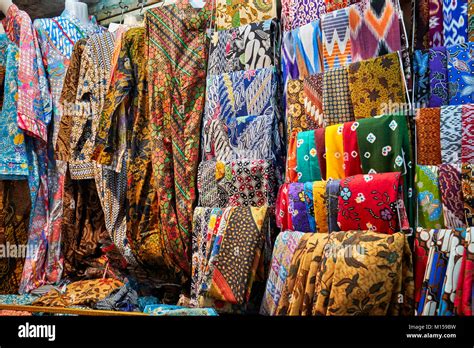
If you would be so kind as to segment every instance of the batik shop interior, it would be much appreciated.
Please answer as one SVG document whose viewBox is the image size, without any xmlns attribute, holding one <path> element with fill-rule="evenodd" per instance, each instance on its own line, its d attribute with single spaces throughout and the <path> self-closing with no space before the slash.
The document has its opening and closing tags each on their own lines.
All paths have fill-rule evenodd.
<svg viewBox="0 0 474 348">
<path fill-rule="evenodd" d="M 275 316 L 472 316 L 474 289 L 474 0 L 206 0 L 0 0 L 2 17 L 0 49 L 0 315 L 49 316 L 67 315 L 202 316 L 251 315 Z"/>
</svg>

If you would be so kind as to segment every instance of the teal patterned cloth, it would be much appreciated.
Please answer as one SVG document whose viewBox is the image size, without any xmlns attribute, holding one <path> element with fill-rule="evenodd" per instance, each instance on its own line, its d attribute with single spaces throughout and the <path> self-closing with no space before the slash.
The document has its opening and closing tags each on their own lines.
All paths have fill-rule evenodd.
<svg viewBox="0 0 474 348">
<path fill-rule="evenodd" d="M 159 304 L 154 305 L 147 305 L 145 308 L 144 313 L 149 314 L 155 316 L 218 316 L 217 312 L 211 308 L 190 308 L 179 306 L 173 305 Z"/>
</svg>

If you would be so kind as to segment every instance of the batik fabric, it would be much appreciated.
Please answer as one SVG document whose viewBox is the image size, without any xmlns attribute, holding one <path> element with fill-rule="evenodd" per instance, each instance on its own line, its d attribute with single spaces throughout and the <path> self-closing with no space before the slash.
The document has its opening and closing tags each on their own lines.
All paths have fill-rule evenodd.
<svg viewBox="0 0 474 348">
<path fill-rule="evenodd" d="M 326 127 L 341 123 L 353 121 L 354 119 L 354 113 L 349 86 L 348 70 L 344 67 L 329 70 L 324 72 L 323 91 L 323 123 Z"/>
<path fill-rule="evenodd" d="M 429 81 L 430 88 L 429 107 L 438 107 L 449 104 L 448 86 L 447 53 L 446 48 L 442 46 L 436 47 L 429 50 L 429 65 L 430 83 Z"/>
<path fill-rule="evenodd" d="M 247 4 L 243 7 L 241 2 L 237 1 L 217 0 L 216 2 L 214 11 L 216 16 L 216 24 L 217 30 L 223 30 L 263 21 L 277 17 L 277 5 L 274 0 L 264 1 L 257 1 Z"/>
<path fill-rule="evenodd" d="M 443 0 L 443 27 L 444 45 L 447 47 L 459 44 L 466 43 L 468 40 L 468 23 L 467 0 L 455 1 L 447 0 Z"/>
<path fill-rule="evenodd" d="M 437 166 L 432 166 L 418 165 L 416 168 L 416 178 L 415 176 L 418 204 L 418 225 L 427 229 L 437 229 L 444 228 L 444 221 L 440 189 L 438 181 L 439 177 L 439 171 Z"/>
<path fill-rule="evenodd" d="M 443 164 L 439 166 L 439 182 L 441 194 L 445 227 L 450 229 L 459 228 L 465 228 L 465 222 L 461 174 L 461 164 Z"/>
<path fill-rule="evenodd" d="M 474 163 L 474 104 L 468 104 L 462 106 L 462 130 L 461 153 L 461 158 L 463 163 Z"/>
<path fill-rule="evenodd" d="M 441 126 L 440 120 L 441 114 L 441 108 L 420 108 L 417 112 L 416 122 L 417 130 L 416 134 L 417 136 L 417 163 L 421 165 L 437 165 L 442 163 L 441 152 L 440 128 Z"/>
<path fill-rule="evenodd" d="M 474 222 L 474 165 L 472 164 L 463 163 L 461 171 L 463 200 L 464 205 L 464 209 L 466 224 L 468 226 L 473 226 Z"/>
<path fill-rule="evenodd" d="M 474 59 L 473 55 L 474 49 L 474 43 L 468 43 L 452 46 L 447 48 L 448 66 L 449 96 L 449 105 L 458 105 L 472 103 L 474 102 L 474 80 L 473 76 L 474 68 Z"/>
<path fill-rule="evenodd" d="M 462 134 L 462 104 L 457 106 L 446 106 L 441 108 L 440 121 L 441 126 L 440 129 L 441 155 L 442 163 L 456 163 L 461 160 Z"/>
</svg>

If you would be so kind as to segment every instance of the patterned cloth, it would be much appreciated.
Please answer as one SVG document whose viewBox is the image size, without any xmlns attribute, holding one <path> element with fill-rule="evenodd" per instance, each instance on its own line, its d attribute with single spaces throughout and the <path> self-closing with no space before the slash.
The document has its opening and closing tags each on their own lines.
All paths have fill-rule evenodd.
<svg viewBox="0 0 474 348">
<path fill-rule="evenodd" d="M 339 227 L 337 223 L 338 209 L 338 205 L 340 193 L 340 180 L 333 180 L 328 182 L 327 181 L 326 190 L 327 203 L 328 221 L 328 229 L 329 233 L 334 232 L 340 231 Z"/>
<path fill-rule="evenodd" d="M 421 165 L 416 167 L 416 177 L 415 177 L 418 201 L 418 226 L 428 229 L 437 229 L 444 228 L 444 221 L 440 190 L 438 181 L 439 175 L 439 171 L 437 166 L 427 166 Z"/>
<path fill-rule="evenodd" d="M 413 251 L 414 255 L 414 270 L 415 292 L 415 308 L 418 308 L 419 303 L 421 299 L 421 293 L 422 289 L 426 270 L 428 262 L 432 254 L 430 253 L 433 239 L 434 229 L 425 229 L 421 227 L 418 227 L 415 236 L 414 247 Z"/>
<path fill-rule="evenodd" d="M 284 31 L 289 31 L 319 19 L 326 13 L 326 5 L 324 0 L 281 0 L 282 6 L 282 10 L 281 14 L 282 20 L 282 27 Z"/>
<path fill-rule="evenodd" d="M 289 185 L 288 190 L 288 213 L 291 217 L 292 225 L 295 231 L 307 232 L 311 232 L 311 228 L 308 216 L 315 215 L 310 211 L 308 211 L 305 198 L 305 183 L 294 183 Z"/>
<path fill-rule="evenodd" d="M 288 149 L 286 165 L 285 182 L 298 182 L 297 167 L 297 139 L 298 131 L 292 131 L 288 143 Z"/>
<path fill-rule="evenodd" d="M 444 45 L 447 47 L 468 42 L 468 23 L 467 0 L 454 1 L 448 0 L 443 0 L 443 25 Z"/>
<path fill-rule="evenodd" d="M 353 121 L 354 119 L 354 112 L 351 100 L 351 96 L 349 86 L 348 73 L 345 67 L 329 70 L 324 73 L 323 92 L 323 114 L 324 124 L 326 127 L 341 123 Z"/>
<path fill-rule="evenodd" d="M 417 134 L 417 145 L 416 149 L 417 153 L 417 163 L 423 165 L 437 165 L 442 163 L 441 154 L 440 126 L 441 108 L 421 108 L 417 110 L 416 124 L 417 128 L 416 136 Z"/>
<path fill-rule="evenodd" d="M 430 11 L 429 0 L 427 1 L 418 1 L 414 3 L 414 24 L 415 22 L 414 31 L 414 43 L 415 49 L 425 49 L 429 48 L 429 31 Z"/>
<path fill-rule="evenodd" d="M 251 24 L 223 31 L 215 31 L 212 35 L 209 56 L 209 61 L 208 74 L 215 75 L 243 70 L 253 70 L 273 66 L 278 62 L 279 43 L 278 24 L 276 20 L 268 20 L 263 22 Z"/>
<path fill-rule="evenodd" d="M 411 144 L 407 122 L 407 118 L 404 116 L 389 115 L 380 117 L 359 120 L 359 125 L 357 129 L 358 142 L 363 173 L 368 174 L 392 172 L 401 172 L 403 179 L 403 197 L 408 213 L 410 225 L 414 227 L 414 211 L 415 203 L 413 199 L 414 177 L 414 162 L 412 156 Z"/>
<path fill-rule="evenodd" d="M 292 220 L 292 216 L 289 209 L 290 203 L 289 191 L 291 184 L 285 183 L 280 186 L 277 197 L 275 209 L 276 223 L 277 227 L 284 231 L 287 230 L 294 231 L 293 223 Z"/>
<path fill-rule="evenodd" d="M 219 316 L 215 309 L 211 308 L 190 308 L 172 305 L 158 304 L 156 305 L 147 305 L 143 312 L 150 315 L 155 316 Z"/>
<path fill-rule="evenodd" d="M 276 239 L 272 257 L 272 261 L 265 292 L 260 310 L 260 314 L 265 315 L 275 315 L 281 298 L 283 288 L 289 273 L 292 257 L 304 233 L 287 231 L 288 232 L 281 232 Z"/>
<path fill-rule="evenodd" d="M 345 66 L 351 63 L 352 59 L 351 52 L 351 46 L 349 22 L 349 12 L 347 8 L 343 8 L 326 14 L 322 19 L 321 25 L 322 31 L 323 52 L 324 62 L 324 70 L 327 70 Z"/>
<path fill-rule="evenodd" d="M 469 0 L 468 7 L 468 19 L 469 23 L 468 24 L 468 33 L 469 37 L 468 38 L 470 42 L 474 42 L 474 2 L 471 0 Z"/>
<path fill-rule="evenodd" d="M 345 178 L 344 167 L 344 160 L 343 137 L 343 124 L 339 124 L 331 126 L 325 128 L 326 160 L 326 176 L 327 180 L 333 179 L 333 180 Z"/>
<path fill-rule="evenodd" d="M 306 114 L 309 115 L 311 120 L 314 120 L 314 128 L 317 128 L 323 126 L 323 90 L 324 76 L 323 72 L 318 74 L 312 75 L 304 79 L 303 83 L 304 95 L 304 103 Z"/>
<path fill-rule="evenodd" d="M 444 42 L 443 25 L 443 0 L 429 0 L 429 12 L 430 16 L 429 27 L 429 47 L 438 47 L 443 46 Z"/>
<path fill-rule="evenodd" d="M 315 139 L 317 154 L 321 172 L 322 180 L 326 180 L 327 176 L 326 174 L 327 172 L 326 150 L 325 134 L 326 130 L 327 129 L 323 128 L 322 128 L 320 129 L 315 130 Z"/>
<path fill-rule="evenodd" d="M 320 25 L 320 21 L 317 20 L 293 30 L 291 36 L 293 40 L 293 46 L 295 50 L 295 57 L 298 68 L 298 76 L 294 76 L 292 77 L 302 79 L 323 71 L 322 44 L 322 35 Z"/>
<path fill-rule="evenodd" d="M 472 164 L 463 163 L 462 166 L 461 179 L 462 177 L 462 189 L 464 205 L 464 209 L 466 224 L 468 226 L 474 226 L 474 165 Z"/>
<path fill-rule="evenodd" d="M 211 17 L 211 2 L 206 2 L 205 7 L 197 11 L 190 5 L 188 0 L 180 0 L 175 4 L 148 10 L 145 18 L 148 59 L 147 73 L 151 126 L 153 174 L 155 178 L 154 185 L 158 195 L 160 218 L 162 229 L 160 236 L 161 249 L 166 264 L 177 273 L 177 278 L 186 279 L 190 273 L 190 241 L 192 230 L 192 213 L 196 198 L 196 180 L 199 151 L 200 128 L 204 106 L 205 85 L 208 44 L 205 31 Z M 156 70 L 155 66 L 160 66 L 161 70 Z M 264 113 L 246 113 L 245 115 Z"/>
<path fill-rule="evenodd" d="M 465 221 L 462 192 L 461 171 L 461 164 L 443 164 L 439 166 L 439 182 L 441 194 L 444 218 L 444 223 L 446 227 L 451 229 L 458 228 L 465 228 Z"/>
<path fill-rule="evenodd" d="M 315 141 L 315 131 L 307 131 L 298 133 L 297 138 L 297 151 L 296 149 L 297 157 L 297 168 L 298 182 L 311 182 L 321 180 L 321 173 L 317 153 Z"/>
<path fill-rule="evenodd" d="M 465 244 L 465 248 L 459 273 L 456 295 L 454 302 L 455 311 L 457 315 L 471 316 L 473 311 L 472 305 L 473 301 L 473 286 L 474 256 L 474 239 L 472 236 L 474 232 L 472 228 L 466 231 Z"/>
<path fill-rule="evenodd" d="M 344 168 L 345 177 L 353 176 L 355 175 L 362 174 L 362 168 L 360 155 L 359 151 L 358 140 L 356 131 L 357 129 L 358 123 L 352 122 L 348 122 L 343 124 L 343 130 Z"/>
<path fill-rule="evenodd" d="M 215 9 L 216 15 L 216 25 L 218 30 L 228 29 L 245 25 L 252 23 L 260 22 L 277 17 L 277 5 L 274 0 L 264 1 L 256 1 L 245 5 L 247 6 L 242 6 L 242 3 L 238 1 L 217 0 Z"/>
<path fill-rule="evenodd" d="M 462 135 L 462 106 L 446 106 L 441 108 L 440 125 L 441 123 L 440 131 L 441 155 L 442 163 L 458 163 L 461 159 Z"/>
<path fill-rule="evenodd" d="M 263 160 L 240 160 L 242 161 L 228 162 L 204 161 L 200 163 L 199 168 L 197 185 L 199 193 L 199 205 L 205 207 L 217 207 L 224 208 L 234 206 L 251 206 L 258 207 L 266 205 L 273 206 L 275 201 L 276 185 L 275 181 L 274 168 L 271 162 Z"/>
<path fill-rule="evenodd" d="M 387 108 L 390 104 L 399 105 L 406 102 L 406 96 L 404 78 L 401 68 L 398 53 L 392 53 L 381 57 L 361 62 L 354 63 L 349 66 L 349 84 L 352 102 L 356 119 L 371 117 L 383 114 L 387 112 Z"/>
<path fill-rule="evenodd" d="M 429 107 L 438 107 L 443 106 L 449 104 L 448 87 L 447 53 L 446 48 L 444 47 L 437 47 L 429 50 L 429 56 L 430 92 Z"/>
<path fill-rule="evenodd" d="M 450 47 L 447 48 L 448 64 L 449 96 L 449 105 L 456 105 L 474 103 L 474 79 L 473 75 L 474 69 L 474 58 L 473 54 L 474 50 L 474 41 L 473 43 L 463 44 Z"/>
<path fill-rule="evenodd" d="M 363 2 L 349 7 L 349 22 L 351 38 L 352 61 L 355 62 L 373 58 L 401 50 L 400 19 L 398 9 L 395 1 L 391 0 L 375 0 L 377 1 Z"/>
<path fill-rule="evenodd" d="M 360 175 L 348 178 L 341 181 L 340 188 L 338 223 L 341 231 L 356 230 L 362 230 L 367 229 L 375 232 L 392 234 L 408 228 L 408 221 L 406 215 L 405 207 L 402 200 L 401 188 L 401 178 L 400 173 L 386 173 L 384 174 L 374 174 Z"/>
<path fill-rule="evenodd" d="M 429 93 L 429 84 L 430 80 L 429 75 L 430 74 L 429 67 L 429 50 L 417 50 L 414 54 L 414 73 L 415 77 L 414 96 L 415 96 L 414 101 L 420 105 L 420 106 L 424 107 L 428 104 L 430 96 Z"/>
<path fill-rule="evenodd" d="M 468 104 L 462 106 L 462 135 L 461 152 L 461 156 L 462 162 L 469 163 L 474 163 L 474 104 Z"/>
</svg>

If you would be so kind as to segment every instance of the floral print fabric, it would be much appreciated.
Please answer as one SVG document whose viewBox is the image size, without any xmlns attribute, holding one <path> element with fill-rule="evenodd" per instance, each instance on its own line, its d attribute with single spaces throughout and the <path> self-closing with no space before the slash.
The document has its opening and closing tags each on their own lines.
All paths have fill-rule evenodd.
<svg viewBox="0 0 474 348">
<path fill-rule="evenodd" d="M 438 107 L 449 104 L 448 87 L 447 52 L 445 47 L 441 46 L 442 47 L 436 47 L 429 50 L 429 71 L 430 79 L 429 86 L 430 84 L 429 102 L 428 107 Z"/>
<path fill-rule="evenodd" d="M 217 0 L 215 5 L 216 19 L 216 24 L 217 30 L 221 30 L 233 28 L 253 23 L 260 22 L 277 17 L 277 3 L 273 0 L 261 0 L 255 1 L 244 6 L 238 1 L 234 0 L 230 1 L 224 0 Z"/>
<path fill-rule="evenodd" d="M 418 225 L 428 229 L 439 229 L 444 227 L 443 211 L 441 201 L 440 187 L 438 182 L 439 178 L 439 171 L 437 166 L 426 166 L 420 165 L 416 167 L 416 177 L 415 177 L 418 201 Z"/>
<path fill-rule="evenodd" d="M 474 80 L 473 76 L 474 66 L 474 59 L 473 55 L 474 49 L 474 43 L 469 43 L 448 47 L 447 49 L 448 63 L 447 70 L 448 68 L 449 91 L 449 105 L 455 105 L 466 104 L 474 102 Z"/>
<path fill-rule="evenodd" d="M 445 226 L 450 229 L 459 228 L 465 228 L 465 220 L 463 203 L 461 175 L 461 164 L 443 164 L 439 166 L 439 182 L 441 194 Z"/>
</svg>

